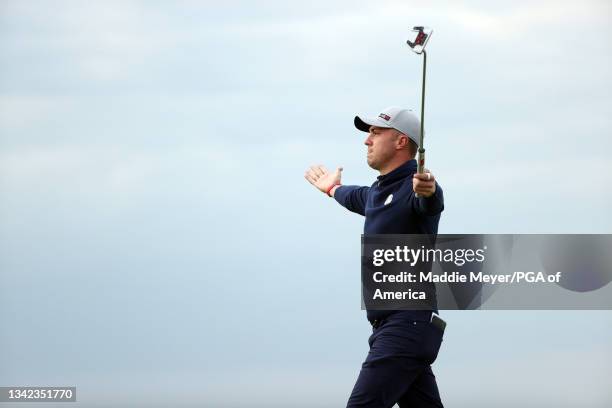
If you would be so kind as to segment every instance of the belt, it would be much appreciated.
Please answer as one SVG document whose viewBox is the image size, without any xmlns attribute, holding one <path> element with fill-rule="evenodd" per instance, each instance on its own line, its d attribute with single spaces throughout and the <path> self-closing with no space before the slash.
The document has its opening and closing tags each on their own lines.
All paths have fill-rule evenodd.
<svg viewBox="0 0 612 408">
<path fill-rule="evenodd" d="M 446 326 L 446 322 L 441 318 L 440 318 L 438 314 L 434 312 L 432 312 L 429 321 L 430 323 L 439 329 L 443 332 L 444 332 Z M 380 327 L 386 320 L 387 319 L 374 319 L 374 320 L 370 322 L 373 328 L 376 329 Z"/>
</svg>

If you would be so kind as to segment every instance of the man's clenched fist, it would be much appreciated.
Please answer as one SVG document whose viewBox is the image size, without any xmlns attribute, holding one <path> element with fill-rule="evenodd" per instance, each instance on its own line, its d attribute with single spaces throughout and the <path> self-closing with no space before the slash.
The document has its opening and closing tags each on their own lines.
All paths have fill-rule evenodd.
<svg viewBox="0 0 612 408">
<path fill-rule="evenodd" d="M 436 190 L 436 186 L 435 179 L 432 173 L 428 170 L 424 168 L 424 173 L 415 173 L 413 177 L 413 188 L 414 192 L 418 194 L 422 197 L 429 197 L 433 195 Z"/>
</svg>

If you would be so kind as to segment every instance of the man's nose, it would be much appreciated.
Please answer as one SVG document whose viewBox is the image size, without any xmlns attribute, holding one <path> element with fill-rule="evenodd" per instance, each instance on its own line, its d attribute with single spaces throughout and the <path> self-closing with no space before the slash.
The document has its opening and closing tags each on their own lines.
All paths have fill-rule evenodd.
<svg viewBox="0 0 612 408">
<path fill-rule="evenodd" d="M 369 133 L 368 135 L 364 141 L 364 144 L 370 146 L 372 143 L 370 136 L 371 136 Z"/>
</svg>

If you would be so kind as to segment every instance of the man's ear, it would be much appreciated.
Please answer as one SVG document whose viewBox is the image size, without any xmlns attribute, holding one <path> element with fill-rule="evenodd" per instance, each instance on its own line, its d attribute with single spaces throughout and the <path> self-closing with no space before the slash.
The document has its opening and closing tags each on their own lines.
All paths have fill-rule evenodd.
<svg viewBox="0 0 612 408">
<path fill-rule="evenodd" d="M 407 149 L 410 142 L 410 141 L 408 137 L 402 133 L 398 132 L 396 143 L 396 146 L 398 150 Z"/>
</svg>

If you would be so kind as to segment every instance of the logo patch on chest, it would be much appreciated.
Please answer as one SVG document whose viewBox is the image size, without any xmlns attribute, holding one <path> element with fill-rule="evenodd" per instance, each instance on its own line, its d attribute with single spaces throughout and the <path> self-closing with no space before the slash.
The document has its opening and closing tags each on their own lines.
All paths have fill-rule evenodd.
<svg viewBox="0 0 612 408">
<path fill-rule="evenodd" d="M 393 194 L 390 194 L 386 199 L 384 203 L 384 205 L 388 205 L 390 202 L 391 204 L 391 202 L 393 198 Z"/>
</svg>

